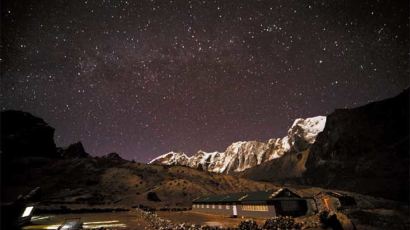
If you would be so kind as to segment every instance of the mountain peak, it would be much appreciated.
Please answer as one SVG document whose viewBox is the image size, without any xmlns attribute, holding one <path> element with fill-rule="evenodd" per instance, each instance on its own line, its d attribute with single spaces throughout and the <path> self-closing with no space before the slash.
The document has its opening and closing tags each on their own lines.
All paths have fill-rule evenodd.
<svg viewBox="0 0 410 230">
<path fill-rule="evenodd" d="M 181 153 L 172 151 L 165 154 L 159 156 L 150 161 L 149 164 L 155 164 L 174 165 L 186 165 L 187 162 L 189 158 L 185 153 Z"/>
<path fill-rule="evenodd" d="M 79 141 L 77 142 L 72 144 L 65 148 L 61 148 L 60 151 L 61 156 L 67 158 L 85 158 L 90 156 L 85 150 L 83 145 L 81 141 Z"/>
<path fill-rule="evenodd" d="M 304 119 L 299 118 L 294 121 L 291 127 L 288 131 L 288 135 L 282 138 L 271 139 L 266 142 L 252 141 L 237 141 L 228 146 L 224 152 L 208 152 L 200 150 L 189 158 L 185 153 L 171 152 L 161 155 L 149 162 L 151 164 L 178 165 L 182 165 L 201 169 L 219 173 L 225 173 L 240 172 L 270 160 L 278 158 L 291 151 L 301 151 L 307 149 L 315 140 L 317 134 L 321 132 L 325 126 L 326 120 L 326 116 L 319 116 Z"/>
</svg>

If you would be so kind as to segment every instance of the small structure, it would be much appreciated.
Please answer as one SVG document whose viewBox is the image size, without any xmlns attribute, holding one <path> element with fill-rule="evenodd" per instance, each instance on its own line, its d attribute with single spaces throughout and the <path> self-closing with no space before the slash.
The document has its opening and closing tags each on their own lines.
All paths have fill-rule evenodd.
<svg viewBox="0 0 410 230">
<path fill-rule="evenodd" d="M 340 193 L 331 191 L 327 191 L 329 192 L 321 192 L 315 195 L 314 197 L 317 207 L 318 211 L 336 211 L 342 209 L 351 207 L 356 205 L 356 202 L 354 198 L 345 194 Z"/>
<path fill-rule="evenodd" d="M 196 211 L 228 216 L 257 217 L 267 218 L 277 216 L 298 216 L 305 215 L 308 211 L 309 208 L 306 200 L 290 190 L 286 188 L 282 188 L 274 191 L 271 190 L 267 191 L 247 192 L 230 194 L 215 196 L 210 196 L 198 198 L 193 201 L 192 210 Z"/>
</svg>

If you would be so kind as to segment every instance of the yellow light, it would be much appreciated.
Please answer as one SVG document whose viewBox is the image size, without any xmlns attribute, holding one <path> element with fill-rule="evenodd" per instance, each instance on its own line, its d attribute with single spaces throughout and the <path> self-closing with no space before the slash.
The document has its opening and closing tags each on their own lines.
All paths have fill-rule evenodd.
<svg viewBox="0 0 410 230">
<path fill-rule="evenodd" d="M 116 223 L 118 224 L 106 224 L 92 225 L 88 225 L 84 226 L 84 229 L 92 229 L 109 228 L 126 228 L 127 226 L 127 225 L 120 223 Z"/>
<path fill-rule="evenodd" d="M 82 223 L 86 225 L 101 224 L 106 224 L 113 223 L 117 223 L 120 221 L 118 220 L 113 220 L 109 221 L 103 221 L 87 222 Z"/>
<path fill-rule="evenodd" d="M 60 225 L 32 225 L 30 226 L 25 226 L 21 229 L 28 230 L 34 230 L 41 229 L 45 230 L 43 229 L 53 230 L 57 230 Z"/>
</svg>

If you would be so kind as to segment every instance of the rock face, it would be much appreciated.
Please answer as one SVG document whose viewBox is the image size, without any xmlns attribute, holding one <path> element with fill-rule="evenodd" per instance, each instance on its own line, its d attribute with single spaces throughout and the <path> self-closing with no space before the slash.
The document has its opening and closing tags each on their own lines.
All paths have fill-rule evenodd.
<svg viewBox="0 0 410 230">
<path fill-rule="evenodd" d="M 323 129 L 326 122 L 326 117 L 319 116 L 305 119 L 296 119 L 291 127 L 288 131 L 288 135 L 282 138 L 271 139 L 267 142 L 249 141 L 242 141 L 233 143 L 223 152 L 205 152 L 200 150 L 195 154 L 189 157 L 184 153 L 171 152 L 160 156 L 152 160 L 149 164 L 179 165 L 188 166 L 193 168 L 197 168 L 213 172 L 224 173 L 231 173 L 240 172 L 274 159 L 279 158 L 290 152 L 297 152 L 305 150 L 314 143 L 316 137 Z"/>
<path fill-rule="evenodd" d="M 90 156 L 85 150 L 81 142 L 77 142 L 68 146 L 67 148 L 60 149 L 59 151 L 62 157 L 69 158 L 83 158 L 90 157 Z"/>
<path fill-rule="evenodd" d="M 241 172 L 240 176 L 250 179 L 262 181 L 270 181 L 278 183 L 290 183 L 353 191 L 364 194 L 398 200 L 408 200 L 409 186 L 409 89 L 396 97 L 378 102 L 372 103 L 355 109 L 339 109 L 327 116 L 326 125 L 323 132 L 319 133 L 315 141 L 310 148 L 303 148 L 306 143 L 295 141 L 296 145 L 282 157 L 271 160 Z M 294 129 L 293 133 L 298 133 Z"/>
<path fill-rule="evenodd" d="M 285 154 L 284 156 L 268 161 L 239 173 L 240 176 L 249 179 L 260 181 L 270 181 L 280 183 L 299 182 L 302 175 L 306 171 L 305 163 L 309 154 L 309 148 L 302 151 L 298 151 L 294 149 Z"/>
<path fill-rule="evenodd" d="M 101 157 L 103 159 L 104 159 L 116 162 L 125 162 L 127 161 L 122 158 L 121 157 L 118 153 L 114 152 L 112 152 L 106 155 Z"/>
<path fill-rule="evenodd" d="M 307 171 L 303 174 L 305 182 L 310 185 L 347 190 L 398 200 L 409 200 L 409 99 L 410 95 L 408 89 L 399 95 L 393 98 L 369 104 L 358 108 L 337 110 L 329 115 L 324 131 L 318 135 L 316 142 L 312 146 L 306 162 Z"/>
<path fill-rule="evenodd" d="M 303 119 L 297 119 L 289 130 L 286 138 L 274 140 L 276 148 L 273 150 L 282 156 L 267 160 L 253 167 L 247 169 L 240 173 L 239 174 L 243 177 L 250 179 L 262 181 L 288 182 L 290 179 L 293 180 L 302 176 L 302 174 L 305 170 L 305 163 L 309 154 L 309 148 L 315 141 L 316 137 L 324 128 L 326 121 L 326 117 L 313 117 L 315 118 Z"/>
<path fill-rule="evenodd" d="M 54 134 L 54 128 L 50 127 L 45 121 L 26 112 L 9 110 L 1 112 L 1 147 L 2 157 L 13 158 L 29 156 L 44 157 L 57 157 L 56 146 L 53 138 Z"/>
</svg>

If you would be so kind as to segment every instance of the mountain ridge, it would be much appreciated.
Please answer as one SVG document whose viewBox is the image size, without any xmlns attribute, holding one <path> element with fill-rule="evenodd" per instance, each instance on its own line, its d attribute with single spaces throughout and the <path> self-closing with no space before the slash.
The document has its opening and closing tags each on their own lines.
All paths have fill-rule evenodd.
<svg viewBox="0 0 410 230">
<path fill-rule="evenodd" d="M 187 154 L 173 151 L 159 156 L 150 161 L 149 164 L 178 165 L 186 166 L 219 173 L 227 173 L 225 174 L 240 172 L 274 159 L 281 157 L 294 149 L 297 151 L 303 151 L 313 144 L 317 135 L 323 130 L 326 120 L 326 116 L 318 116 L 303 119 L 301 118 L 296 119 L 288 131 L 287 136 L 280 138 L 274 138 L 270 139 L 266 142 L 254 141 L 241 141 L 235 142 L 228 146 L 224 152 L 206 152 L 201 150 L 189 157 Z"/>
</svg>

